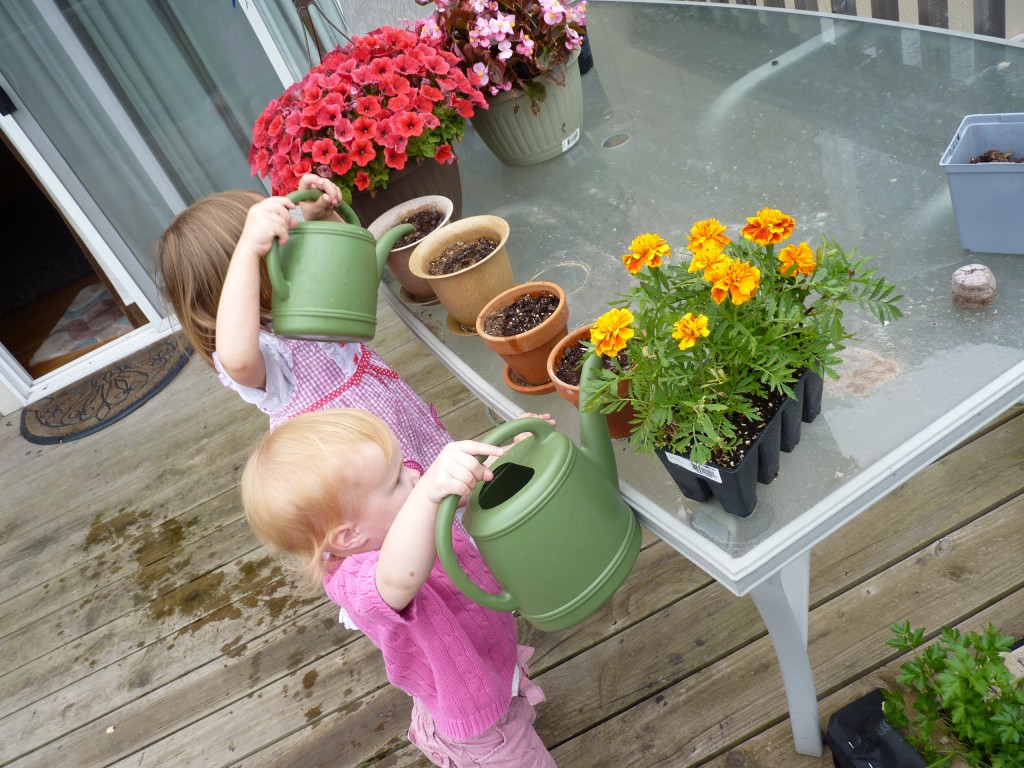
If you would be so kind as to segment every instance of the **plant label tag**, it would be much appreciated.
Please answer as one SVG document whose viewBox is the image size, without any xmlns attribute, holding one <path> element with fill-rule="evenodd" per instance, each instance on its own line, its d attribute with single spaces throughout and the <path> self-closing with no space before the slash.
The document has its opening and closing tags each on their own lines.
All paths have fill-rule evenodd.
<svg viewBox="0 0 1024 768">
<path fill-rule="evenodd" d="M 690 471 L 706 479 L 719 484 L 723 483 L 718 469 L 714 467 L 695 463 L 681 456 L 666 452 L 665 455 L 669 461 Z"/>
<path fill-rule="evenodd" d="M 581 133 L 580 127 L 577 127 L 575 131 L 569 136 L 562 140 L 561 151 L 564 153 L 574 146 L 579 140 Z"/>
</svg>

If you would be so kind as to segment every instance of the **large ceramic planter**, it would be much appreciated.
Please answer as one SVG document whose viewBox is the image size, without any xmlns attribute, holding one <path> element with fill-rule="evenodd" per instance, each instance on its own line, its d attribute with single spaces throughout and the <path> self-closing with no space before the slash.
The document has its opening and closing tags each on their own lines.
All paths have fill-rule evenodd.
<svg viewBox="0 0 1024 768">
<path fill-rule="evenodd" d="M 453 208 L 452 221 L 462 217 L 462 186 L 457 162 L 442 164 L 430 159 L 417 162 L 409 162 L 404 169 L 391 173 L 387 187 L 374 193 L 353 191 L 351 206 L 362 222 L 371 222 L 392 208 L 412 199 L 430 195 L 440 195 L 452 201 Z"/>
<path fill-rule="evenodd" d="M 547 361 L 547 371 L 557 393 L 564 399 L 579 409 L 580 401 L 580 386 L 563 381 L 557 374 L 564 352 L 577 344 L 588 337 L 593 324 L 588 324 L 572 331 L 553 347 Z M 605 414 L 610 437 L 616 439 L 628 437 L 632 431 L 631 423 L 635 416 L 635 410 L 628 405 L 616 412 Z M 628 382 L 620 382 L 620 397 L 628 394 Z"/>
<path fill-rule="evenodd" d="M 713 464 L 701 465 L 690 461 L 687 457 L 656 449 L 656 454 L 684 495 L 690 499 L 702 502 L 714 496 L 728 513 L 741 518 L 749 517 L 757 503 L 757 483 L 770 484 L 779 473 L 780 451 L 791 452 L 800 438 L 800 421 L 811 423 L 820 411 L 823 380 L 816 373 L 806 372 L 793 388 L 796 397 L 784 403 L 774 414 L 737 467 L 727 468 Z"/>
<path fill-rule="evenodd" d="M 583 117 L 583 102 L 579 63 L 579 49 L 576 49 L 564 66 L 564 86 L 547 76 L 542 76 L 547 93 L 538 115 L 533 113 L 530 100 L 522 90 L 515 88 L 487 99 L 489 108 L 485 110 L 477 110 L 470 121 L 488 147 L 502 163 L 512 166 L 530 166 L 555 157 L 570 149 L 578 140 Z"/>
<path fill-rule="evenodd" d="M 496 296 L 514 286 L 515 282 L 506 245 L 509 234 L 508 222 L 498 216 L 480 215 L 453 222 L 430 234 L 415 246 L 409 260 L 409 269 L 413 275 L 429 282 L 436 295 L 448 312 L 449 327 L 454 333 L 475 334 L 476 318 L 485 305 Z M 444 275 L 431 275 L 429 269 L 430 263 L 441 256 L 445 249 L 457 243 L 471 241 L 485 236 L 498 242 L 497 248 L 482 260 L 460 271 Z"/>
<path fill-rule="evenodd" d="M 541 394 L 553 391 L 555 387 L 548 376 L 547 359 L 554 345 L 567 335 L 568 307 L 564 290 L 555 283 L 536 281 L 516 286 L 503 292 L 489 302 L 480 312 L 476 321 L 476 331 L 485 344 L 505 361 L 504 380 L 509 387 L 524 394 Z M 537 326 L 525 332 L 509 336 L 498 336 L 487 333 L 486 324 L 488 317 L 510 306 L 523 297 L 535 297 L 553 294 L 558 300 L 558 306 L 552 314 Z"/>
<path fill-rule="evenodd" d="M 409 261 L 412 251 L 425 237 L 402 247 L 393 247 L 387 258 L 387 266 L 402 287 L 402 299 L 411 303 L 424 303 L 437 300 L 429 281 L 412 274 L 409 268 Z M 435 208 L 441 211 L 443 217 L 435 231 L 449 222 L 453 212 L 453 204 L 450 199 L 439 195 L 429 195 L 409 200 L 387 211 L 373 221 L 368 228 L 375 238 L 380 238 L 383 234 L 403 220 L 423 210 Z"/>
</svg>

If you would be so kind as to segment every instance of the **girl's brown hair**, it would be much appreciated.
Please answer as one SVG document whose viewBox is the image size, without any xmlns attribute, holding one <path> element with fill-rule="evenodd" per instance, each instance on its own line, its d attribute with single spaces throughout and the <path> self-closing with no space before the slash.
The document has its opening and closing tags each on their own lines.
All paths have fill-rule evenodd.
<svg viewBox="0 0 1024 768">
<path fill-rule="evenodd" d="M 390 428 L 379 418 L 363 410 L 339 408 L 300 415 L 264 435 L 248 460 L 241 479 L 242 501 L 248 523 L 259 540 L 271 549 L 295 557 L 296 569 L 313 588 L 319 587 L 328 566 L 323 557 L 335 528 L 353 519 L 353 510 L 346 507 L 350 495 L 339 493 L 342 489 L 365 482 L 360 463 L 349 460 L 354 449 L 370 443 L 380 446 L 388 463 L 398 447 Z"/>
<path fill-rule="evenodd" d="M 250 207 L 263 198 L 257 191 L 237 189 L 214 194 L 199 200 L 177 215 L 157 243 L 156 253 L 163 279 L 162 291 L 174 310 L 187 338 L 197 352 L 212 366 L 215 346 L 215 332 L 217 309 L 230 259 L 240 237 Z M 262 320 L 269 321 L 271 287 L 264 263 L 262 267 L 261 292 Z"/>
</svg>

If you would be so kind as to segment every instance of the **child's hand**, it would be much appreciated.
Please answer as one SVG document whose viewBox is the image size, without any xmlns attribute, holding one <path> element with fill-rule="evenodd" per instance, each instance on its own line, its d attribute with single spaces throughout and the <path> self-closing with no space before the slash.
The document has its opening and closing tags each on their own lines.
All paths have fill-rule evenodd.
<svg viewBox="0 0 1024 768">
<path fill-rule="evenodd" d="M 269 252 L 275 239 L 279 240 L 282 245 L 288 241 L 288 232 L 295 222 L 289 212 L 297 206 L 285 197 L 269 197 L 250 207 L 235 253 L 251 252 L 261 257 Z"/>
<path fill-rule="evenodd" d="M 524 411 L 519 418 L 538 418 L 545 421 L 552 426 L 556 426 L 556 421 L 548 414 L 537 414 Z M 513 444 L 517 443 L 527 438 L 532 437 L 532 433 L 528 432 L 521 432 L 513 438 Z"/>
<path fill-rule="evenodd" d="M 417 483 L 416 490 L 423 492 L 432 503 L 439 503 L 449 495 L 457 495 L 464 499 L 478 482 L 493 479 L 493 473 L 477 459 L 477 455 L 497 458 L 504 454 L 506 448 L 475 441 L 460 441 L 447 444 Z"/>
<path fill-rule="evenodd" d="M 326 218 L 340 218 L 334 213 L 341 200 L 341 190 L 330 180 L 315 174 L 304 174 L 299 181 L 298 189 L 319 189 L 323 194 L 315 201 L 300 204 L 304 220 L 318 220 Z"/>
</svg>

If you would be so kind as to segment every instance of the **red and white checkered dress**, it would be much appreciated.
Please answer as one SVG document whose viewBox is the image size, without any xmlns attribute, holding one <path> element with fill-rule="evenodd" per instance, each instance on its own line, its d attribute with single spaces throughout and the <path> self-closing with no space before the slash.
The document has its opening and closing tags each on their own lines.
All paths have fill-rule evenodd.
<svg viewBox="0 0 1024 768">
<path fill-rule="evenodd" d="M 229 378 L 214 358 L 222 382 L 269 415 L 271 429 L 300 414 L 338 407 L 356 408 L 373 413 L 389 425 L 401 445 L 406 465 L 423 472 L 452 438 L 441 423 L 433 407 L 425 404 L 413 390 L 369 348 L 360 343 L 319 342 L 289 339 L 261 331 L 260 346 L 266 364 L 267 378 L 265 390 L 241 386 Z"/>
</svg>

